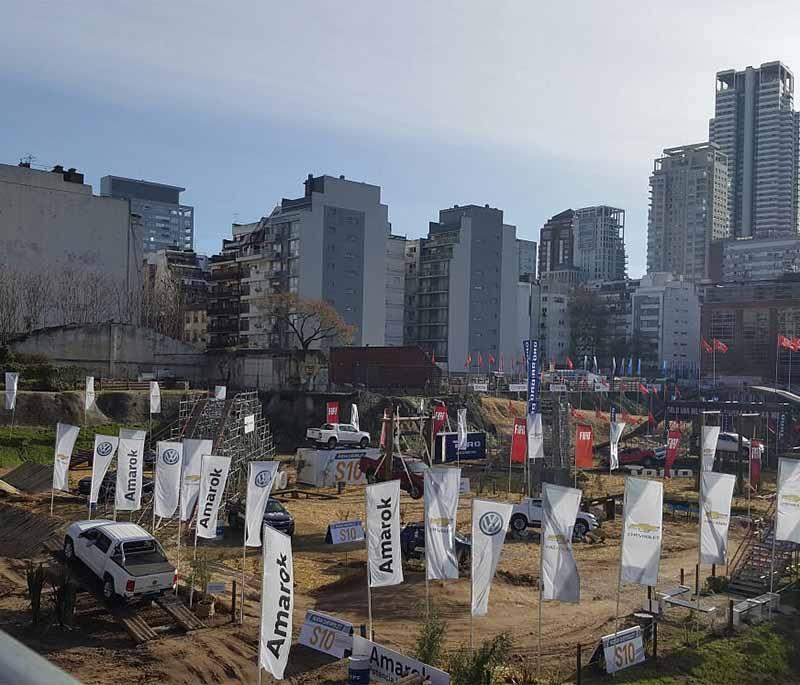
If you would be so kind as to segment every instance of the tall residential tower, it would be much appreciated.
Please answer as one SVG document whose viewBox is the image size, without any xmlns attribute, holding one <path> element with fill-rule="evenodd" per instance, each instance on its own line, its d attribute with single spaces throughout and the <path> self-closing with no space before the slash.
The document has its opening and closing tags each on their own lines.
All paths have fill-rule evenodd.
<svg viewBox="0 0 800 685">
<path fill-rule="evenodd" d="M 711 242 L 728 237 L 728 166 L 726 157 L 716 145 L 704 143 L 665 149 L 662 157 L 656 159 L 650 181 L 650 204 L 648 220 L 647 273 L 666 272 L 697 282 L 709 277 Z"/>
<path fill-rule="evenodd" d="M 798 232 L 798 165 L 800 116 L 793 110 L 794 76 L 785 64 L 776 61 L 762 64 L 759 68 L 748 67 L 742 71 L 728 70 L 717 73 L 716 86 L 715 117 L 710 121 L 709 134 L 711 143 L 717 144 L 728 159 L 731 189 L 728 201 L 732 237 L 771 237 Z"/>
</svg>

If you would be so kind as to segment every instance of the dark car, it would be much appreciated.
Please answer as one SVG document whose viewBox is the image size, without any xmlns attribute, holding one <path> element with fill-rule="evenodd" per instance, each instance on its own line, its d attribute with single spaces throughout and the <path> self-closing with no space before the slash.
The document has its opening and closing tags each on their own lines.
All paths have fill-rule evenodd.
<svg viewBox="0 0 800 685">
<path fill-rule="evenodd" d="M 413 499 L 419 499 L 424 493 L 424 474 L 430 468 L 423 460 L 415 458 L 403 458 L 395 457 L 393 460 L 392 479 L 400 480 L 402 489 L 409 493 Z M 375 459 L 368 457 L 362 457 L 359 464 L 361 471 L 370 483 L 376 482 L 378 469 L 382 466 L 382 457 Z"/>
<path fill-rule="evenodd" d="M 423 559 L 425 555 L 425 532 L 424 523 L 412 523 L 406 525 L 401 532 L 401 551 L 404 559 Z M 456 530 L 455 539 L 456 557 L 460 566 L 470 558 L 471 550 L 471 540 Z"/>
<path fill-rule="evenodd" d="M 103 502 L 115 496 L 116 480 L 116 471 L 112 471 L 106 473 L 98 491 L 98 501 Z M 78 482 L 78 491 L 81 496 L 89 497 L 91 490 L 91 476 L 87 476 Z M 153 479 L 143 475 L 142 488 L 143 493 L 148 493 L 152 491 L 153 487 Z"/>
<path fill-rule="evenodd" d="M 291 513 L 276 499 L 270 497 L 267 503 L 263 520 L 267 524 L 271 527 L 290 536 L 294 535 L 295 527 L 295 520 Z M 229 524 L 231 528 L 242 529 L 245 523 L 245 507 L 239 502 L 230 502 L 227 507 Z"/>
<path fill-rule="evenodd" d="M 648 448 L 632 447 L 619 450 L 618 454 L 620 466 L 629 465 L 638 465 L 646 467 L 653 467 L 658 461 L 655 451 Z M 610 453 L 605 449 L 600 462 L 607 468 L 610 463 Z"/>
</svg>

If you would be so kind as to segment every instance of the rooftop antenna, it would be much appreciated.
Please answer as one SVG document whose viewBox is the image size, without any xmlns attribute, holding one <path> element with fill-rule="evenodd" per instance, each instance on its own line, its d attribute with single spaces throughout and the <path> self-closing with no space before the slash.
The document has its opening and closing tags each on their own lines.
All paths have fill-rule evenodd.
<svg viewBox="0 0 800 685">
<path fill-rule="evenodd" d="M 37 162 L 37 158 L 32 154 L 28 153 L 28 154 L 20 158 L 19 165 L 29 168 L 36 162 Z"/>
</svg>

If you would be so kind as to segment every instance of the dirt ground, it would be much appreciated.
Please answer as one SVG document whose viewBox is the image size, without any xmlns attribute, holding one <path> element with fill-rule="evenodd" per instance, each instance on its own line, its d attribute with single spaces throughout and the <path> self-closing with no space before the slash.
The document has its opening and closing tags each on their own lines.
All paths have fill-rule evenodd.
<svg viewBox="0 0 800 685">
<path fill-rule="evenodd" d="M 230 623 L 189 634 L 170 630 L 159 639 L 137 646 L 94 597 L 85 593 L 80 596 L 75 626 L 70 630 L 57 627 L 30 628 L 25 574 L 27 546 L 5 544 L 0 536 L 0 626 L 86 684 L 136 683 L 226 683 L 255 682 L 259 602 L 259 550 L 249 550 L 246 567 L 248 580 L 244 625 Z M 334 548 L 324 542 L 328 522 L 364 516 L 364 487 L 350 486 L 337 500 L 290 499 L 285 504 L 297 520 L 293 542 L 295 579 L 294 636 L 296 640 L 306 610 L 312 607 L 360 625 L 367 622 L 364 545 Z M 591 645 L 614 628 L 619 551 L 620 518 L 602 524 L 605 540 L 596 544 L 576 543 L 574 549 L 581 577 L 582 599 L 576 606 L 549 602 L 543 607 L 544 647 L 553 669 L 564 663 L 571 667 L 576 642 Z M 476 641 L 509 630 L 515 639 L 515 659 L 533 658 L 537 651 L 538 600 L 534 586 L 538 571 L 538 543 L 535 533 L 520 539 L 507 539 L 492 590 L 488 616 L 474 620 Z M 421 567 L 406 568 L 405 584 L 372 590 L 375 640 L 405 653 L 412 649 L 420 617 L 425 613 L 426 586 Z M 665 516 L 659 587 L 676 586 L 684 567 L 688 583 L 692 582 L 697 555 L 697 523 Z M 453 648 L 469 643 L 469 578 L 463 577 L 457 581 L 429 583 L 431 607 L 449 622 L 448 644 Z M 347 666 L 294 644 L 285 681 L 296 684 L 345 683 Z M 5 498 L 0 506 L 0 527 L 12 520 L 42 538 L 50 534 L 48 496 Z M 214 580 L 241 581 L 242 548 L 240 535 L 228 531 L 223 541 L 200 544 L 200 550 L 214 566 Z M 82 502 L 73 496 L 56 497 L 54 516 L 62 526 L 52 536 L 59 541 L 67 523 L 86 517 Z M 623 477 L 594 474 L 582 484 L 587 494 L 621 494 Z M 621 615 L 640 609 L 647 593 L 643 587 L 624 586 L 620 600 Z M 400 511 L 405 522 L 423 520 L 422 500 L 413 501 L 404 493 Z M 461 496 L 457 527 L 469 534 L 472 494 Z M 672 479 L 665 490 L 670 497 L 689 493 L 694 484 L 690 479 Z M 176 530 L 172 527 L 158 533 L 171 559 L 177 559 Z M 731 554 L 741 537 L 744 529 L 738 523 L 731 526 Z M 181 571 L 187 571 L 187 554 L 192 551 L 183 541 Z M 508 499 L 506 493 L 484 493 L 485 498 Z M 75 481 L 90 472 L 77 470 L 72 476 Z M 27 521 L 32 514 L 38 515 L 36 526 Z M 710 574 L 710 569 L 703 569 L 701 579 Z M 273 682 L 266 674 L 263 683 Z"/>
</svg>

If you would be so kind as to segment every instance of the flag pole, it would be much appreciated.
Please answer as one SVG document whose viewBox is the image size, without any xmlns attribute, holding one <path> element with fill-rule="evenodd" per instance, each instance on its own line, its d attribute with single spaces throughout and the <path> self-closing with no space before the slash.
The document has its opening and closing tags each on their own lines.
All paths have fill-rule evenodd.
<svg viewBox="0 0 800 685">
<path fill-rule="evenodd" d="M 263 530 L 266 524 L 262 522 L 262 577 L 260 599 L 260 610 L 259 614 L 260 618 L 260 625 L 263 620 L 263 604 L 265 593 L 265 583 L 264 570 L 266 566 L 266 547 L 263 543 L 265 537 L 263 534 Z M 259 638 L 257 673 L 257 685 L 261 685 L 262 679 L 262 642 Z"/>
<path fill-rule="evenodd" d="M 180 558 L 181 536 L 182 506 L 183 494 L 183 488 L 184 484 L 182 474 L 180 477 L 178 515 L 177 538 L 177 547 L 176 552 L 177 556 L 176 567 L 176 576 L 178 576 L 178 569 L 180 565 L 181 557 Z M 175 593 L 176 597 L 178 593 L 178 582 L 176 579 Z M 181 462 L 181 469 L 183 466 L 183 462 Z"/>
<path fill-rule="evenodd" d="M 246 545 L 247 523 L 245 519 L 245 525 L 243 528 L 243 546 L 242 569 L 242 588 L 240 614 L 240 623 L 244 623 L 244 610 L 245 594 L 246 572 Z M 262 539 L 262 545 L 265 543 Z"/>
<path fill-rule="evenodd" d="M 780 345 L 779 342 L 776 342 L 776 348 L 775 371 L 775 389 L 777 392 L 778 382 L 778 365 L 780 349 Z M 780 335 L 778 339 L 780 339 Z"/>
<path fill-rule="evenodd" d="M 543 587 L 542 583 L 543 573 L 543 549 L 545 541 L 544 538 L 544 526 L 542 520 L 540 530 L 540 546 L 539 575 L 538 584 L 539 588 L 538 625 L 538 642 L 537 665 L 537 681 L 541 671 L 542 647 L 542 634 L 543 612 Z M 545 483 L 541 484 L 541 495 L 543 499 L 542 503 L 544 506 L 544 498 L 545 494 L 544 489 Z"/>
<path fill-rule="evenodd" d="M 156 458 L 153 471 L 154 479 L 153 484 L 152 507 L 152 531 L 155 536 L 156 524 L 156 512 L 155 508 L 156 504 L 156 500 L 157 484 L 159 472 L 158 465 L 158 455 L 156 451 Z"/>
<path fill-rule="evenodd" d="M 191 577 L 190 595 L 189 602 L 189 608 L 192 609 L 194 588 L 195 570 L 197 557 L 197 546 L 198 538 L 197 521 L 195 526 L 193 559 L 193 565 Z M 204 455 L 201 454 L 200 463 L 200 473 L 203 474 L 203 461 Z M 198 503 L 198 515 L 199 513 L 199 501 Z"/>
<path fill-rule="evenodd" d="M 367 558 L 366 569 L 367 591 L 368 619 L 368 638 L 371 642 L 374 636 L 373 627 L 372 602 L 371 589 L 371 577 L 369 553 L 369 513 L 367 509 L 367 500 L 365 497 L 364 521 L 365 535 L 367 542 Z M 387 442 L 393 439 L 393 436 L 387 434 Z M 427 574 L 426 576 L 426 595 L 427 593 Z M 263 597 L 263 589 L 262 594 Z"/>
<path fill-rule="evenodd" d="M 620 600 L 622 580 L 622 552 L 626 530 L 626 519 L 625 515 L 626 511 L 626 492 L 623 496 L 623 519 L 620 543 L 619 559 L 618 580 L 616 598 L 615 621 L 615 636 L 618 631 Z"/>
<path fill-rule="evenodd" d="M 775 508 L 773 513 L 772 530 L 772 538 L 770 568 L 770 582 L 769 586 L 770 598 L 768 616 L 771 621 L 772 614 L 772 606 L 774 587 L 774 572 L 776 541 L 777 528 L 776 530 L 777 519 L 778 503 L 779 499 L 778 494 L 780 486 L 780 459 L 778 462 L 778 470 L 776 486 Z"/>
<path fill-rule="evenodd" d="M 473 587 L 474 583 L 474 575 L 471 571 L 470 576 L 470 649 L 472 654 L 474 654 L 474 617 L 473 613 L 474 589 Z M 474 521 L 474 497 L 471 501 L 471 521 Z M 427 574 L 427 567 L 426 569 L 426 576 Z"/>
</svg>

